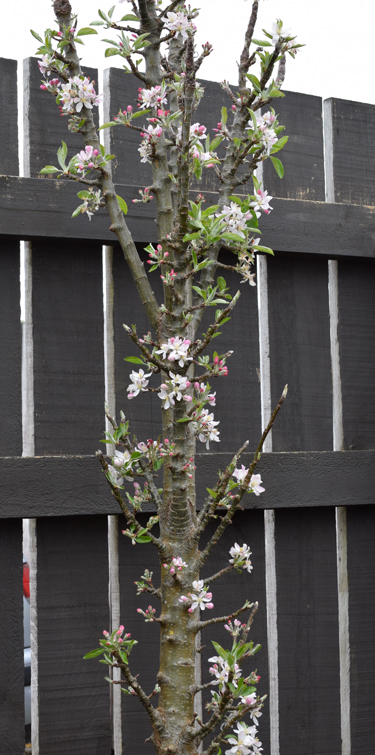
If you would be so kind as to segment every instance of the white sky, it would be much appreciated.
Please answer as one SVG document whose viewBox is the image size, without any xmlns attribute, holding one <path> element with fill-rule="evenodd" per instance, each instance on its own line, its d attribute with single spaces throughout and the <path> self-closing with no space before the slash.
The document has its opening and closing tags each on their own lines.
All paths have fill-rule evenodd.
<svg viewBox="0 0 375 755">
<path fill-rule="evenodd" d="M 375 104 L 373 33 L 375 23 L 375 4 L 374 0 L 292 0 L 261 0 L 256 37 L 261 36 L 261 30 L 278 17 L 297 34 L 299 42 L 306 44 L 294 61 L 288 56 L 288 62 L 285 89 L 313 94 L 324 97 L 336 97 Z M 196 5 L 202 8 L 198 26 L 198 42 L 211 41 L 215 51 L 205 62 L 201 70 L 201 77 L 219 81 L 225 78 L 236 83 L 236 67 L 244 31 L 251 8 L 251 0 L 201 0 Z M 0 33 L 1 44 L 0 57 L 22 59 L 35 53 L 36 43 L 28 31 L 31 27 L 40 33 L 45 28 L 54 24 L 50 0 L 19 0 L 16 4 L 4 1 L 2 7 Z M 103 59 L 104 44 L 100 40 L 102 35 L 85 38 L 86 44 L 82 49 L 83 60 L 88 65 L 102 69 L 111 65 L 122 65 L 119 58 Z M 86 26 L 97 17 L 97 8 L 107 11 L 115 1 L 71 0 L 74 12 L 79 13 L 79 27 Z M 125 2 L 118 7 L 119 15 L 130 11 L 130 6 Z"/>
</svg>

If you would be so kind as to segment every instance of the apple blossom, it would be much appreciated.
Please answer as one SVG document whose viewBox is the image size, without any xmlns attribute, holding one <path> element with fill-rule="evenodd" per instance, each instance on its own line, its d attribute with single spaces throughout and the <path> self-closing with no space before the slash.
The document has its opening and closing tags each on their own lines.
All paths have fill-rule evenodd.
<svg viewBox="0 0 375 755">
<path fill-rule="evenodd" d="M 147 378 L 151 377 L 151 373 L 145 374 L 143 369 L 141 369 L 137 372 L 133 370 L 130 375 L 131 384 L 126 388 L 129 393 L 128 398 L 130 399 L 135 397 L 141 392 L 147 392 L 147 386 L 149 382 Z"/>
</svg>

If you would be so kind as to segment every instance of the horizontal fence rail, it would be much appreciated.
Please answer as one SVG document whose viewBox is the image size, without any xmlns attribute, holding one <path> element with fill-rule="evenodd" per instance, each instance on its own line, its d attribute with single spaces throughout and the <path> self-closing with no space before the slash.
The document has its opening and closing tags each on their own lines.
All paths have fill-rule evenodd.
<svg viewBox="0 0 375 755">
<path fill-rule="evenodd" d="M 222 350 L 235 349 L 230 365 L 231 383 L 217 381 L 221 436 L 220 452 L 197 453 L 197 480 L 199 504 L 232 454 L 246 438 L 253 449 L 284 386 L 289 383 L 289 394 L 258 467 L 267 492 L 248 500 L 205 568 L 204 577 L 223 567 L 233 541 L 251 543 L 254 570 L 237 581 L 227 574 L 214 594 L 219 613 L 235 608 L 242 593 L 260 602 L 252 638 L 263 645 L 256 659 L 261 694 L 270 694 L 259 727 L 266 755 L 373 755 L 374 663 L 375 513 L 374 506 L 375 408 L 374 185 L 373 139 L 375 106 L 288 92 L 276 107 L 290 137 L 283 154 L 285 177 L 281 182 L 266 161 L 263 184 L 273 198 L 273 212 L 262 220 L 262 241 L 276 250 L 275 258 L 258 257 L 256 290 L 245 285 L 234 316 L 221 335 Z M 30 520 L 32 583 L 32 721 L 33 755 L 116 755 L 148 752 L 149 725 L 136 699 L 111 695 L 100 664 L 81 660 L 84 653 L 96 646 L 103 630 L 122 623 L 139 640 L 132 669 L 151 693 L 157 672 L 159 637 L 157 627 L 140 620 L 136 607 L 145 609 L 150 599 L 135 596 L 134 582 L 146 567 L 157 570 L 157 555 L 121 536 L 125 525 L 94 455 L 105 425 L 103 406 L 106 399 L 113 412 L 124 409 L 139 439 L 159 436 L 161 402 L 152 394 L 127 402 L 128 371 L 123 358 L 136 353 L 122 326 L 137 321 L 139 333 L 150 329 L 104 210 L 91 220 L 70 217 L 78 202 L 73 183 L 37 177 L 44 164 L 55 164 L 56 149 L 64 138 L 72 155 L 82 147 L 79 135 L 68 132 L 51 97 L 41 91 L 37 62 L 31 58 L 24 64 L 24 176 L 18 175 L 16 62 L 0 59 L 0 129 L 3 147 L 0 156 L 0 406 L 0 588 L 2 637 L 12 637 L 11 654 L 4 643 L 0 652 L 0 755 L 20 755 L 24 748 L 22 562 L 22 519 Z M 105 132 L 106 146 L 119 157 L 113 172 L 119 194 L 127 201 L 129 226 L 140 249 L 156 238 L 153 206 L 130 202 L 150 180 L 149 165 L 139 163 L 137 135 L 119 127 Z M 105 72 L 104 117 L 106 121 L 137 98 L 137 85 L 116 68 Z M 207 98 L 200 104 L 196 120 L 215 128 L 224 94 L 218 84 L 204 81 Z M 24 242 L 25 322 L 20 326 L 20 241 Z M 202 638 L 202 680 L 208 682 L 209 638 Z M 216 202 L 212 175 L 208 170 L 203 190 L 207 203 Z M 161 302 L 162 284 L 156 272 L 151 281 Z M 226 275 L 232 293 L 239 287 L 236 276 Z M 212 639 L 222 642 L 221 630 L 215 627 Z M 112 715 L 122 703 L 122 721 Z"/>
</svg>

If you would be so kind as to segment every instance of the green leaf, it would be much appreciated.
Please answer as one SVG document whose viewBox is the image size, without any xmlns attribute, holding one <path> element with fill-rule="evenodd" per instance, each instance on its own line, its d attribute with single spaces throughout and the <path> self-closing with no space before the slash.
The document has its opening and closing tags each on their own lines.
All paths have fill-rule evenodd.
<svg viewBox="0 0 375 755">
<path fill-rule="evenodd" d="M 120 21 L 132 21 L 139 22 L 140 20 L 136 15 L 132 14 L 127 14 L 120 19 Z"/>
<path fill-rule="evenodd" d="M 273 154 L 283 148 L 287 142 L 289 138 L 288 136 L 283 136 L 276 142 L 271 151 L 271 154 Z"/>
<path fill-rule="evenodd" d="M 225 127 L 227 120 L 227 109 L 226 107 L 222 107 L 221 110 L 221 122 Z"/>
<path fill-rule="evenodd" d="M 191 421 L 190 418 L 186 417 L 184 418 L 179 419 L 178 418 L 177 423 L 182 423 Z"/>
<path fill-rule="evenodd" d="M 251 82 L 256 90 L 256 91 L 260 91 L 260 83 L 257 77 L 253 74 L 246 74 L 247 77 Z"/>
<path fill-rule="evenodd" d="M 99 26 L 104 25 L 104 22 L 102 21 L 92 21 L 94 22 L 90 22 L 90 26 Z"/>
<path fill-rule="evenodd" d="M 111 18 L 112 20 L 113 13 L 116 6 L 114 6 L 116 5 L 112 6 L 108 13 L 110 19 Z"/>
<path fill-rule="evenodd" d="M 128 212 L 128 207 L 126 202 L 123 198 L 118 195 L 116 195 L 120 208 L 123 212 L 126 215 Z"/>
<path fill-rule="evenodd" d="M 105 51 L 105 58 L 106 58 L 119 54 L 119 52 L 118 48 L 107 48 Z"/>
<path fill-rule="evenodd" d="M 40 174 L 48 174 L 56 172 L 60 172 L 60 169 L 53 166 L 45 166 L 40 172 Z"/>
<path fill-rule="evenodd" d="M 217 495 L 217 492 L 216 492 L 209 488 L 206 488 L 206 489 L 210 496 L 214 499 L 216 499 Z"/>
<path fill-rule="evenodd" d="M 250 41 L 258 46 L 272 46 L 272 45 L 269 41 L 265 40 L 261 40 L 255 39 L 254 38 Z"/>
<path fill-rule="evenodd" d="M 125 361 L 136 364 L 144 364 L 143 360 L 138 357 L 132 356 L 124 358 Z"/>
<path fill-rule="evenodd" d="M 90 659 L 98 656 L 104 653 L 107 650 L 103 647 L 96 649 L 87 653 L 87 654 L 83 656 L 83 659 Z"/>
<path fill-rule="evenodd" d="M 152 265 L 149 269 L 149 272 L 155 271 L 158 267 L 158 264 L 154 264 L 156 265 Z"/>
<path fill-rule="evenodd" d="M 99 127 L 98 131 L 99 130 L 100 130 L 114 126 L 119 125 L 120 125 L 119 123 L 115 121 L 110 121 L 112 122 L 108 122 Z"/>
<path fill-rule="evenodd" d="M 43 44 L 43 40 L 36 32 L 31 29 L 30 30 L 30 31 L 34 38 L 36 39 Z"/>
<path fill-rule="evenodd" d="M 141 116 L 145 115 L 150 112 L 150 109 L 144 109 L 134 112 L 132 115 L 132 120 Z"/>
<path fill-rule="evenodd" d="M 79 215 L 80 213 L 81 215 L 81 210 L 79 206 L 72 214 L 71 217 L 73 218 Z"/>
<path fill-rule="evenodd" d="M 78 191 L 77 196 L 81 199 L 83 199 L 90 198 L 91 194 L 88 190 L 83 190 L 79 192 Z"/>
<path fill-rule="evenodd" d="M 128 663 L 128 657 L 126 653 L 122 650 L 120 648 L 119 653 L 119 654 L 123 662 L 126 664 Z"/>
<path fill-rule="evenodd" d="M 217 279 L 217 284 L 219 288 L 220 292 L 221 291 L 226 288 L 226 283 L 225 279 L 221 276 L 220 275 Z"/>
<path fill-rule="evenodd" d="M 63 140 L 62 142 L 62 146 L 58 149 L 57 154 L 58 161 L 62 169 L 65 170 L 66 167 L 65 164 L 66 159 L 68 150 L 66 144 Z"/>
<path fill-rule="evenodd" d="M 77 32 L 76 36 L 92 35 L 96 35 L 98 33 L 96 30 L 89 27 L 84 27 Z"/>
<path fill-rule="evenodd" d="M 282 163 L 278 158 L 274 157 L 271 156 L 270 158 L 273 164 L 277 174 L 281 179 L 284 175 L 284 168 Z"/>
<path fill-rule="evenodd" d="M 264 252 L 272 255 L 273 257 L 274 255 L 274 253 L 272 249 L 264 246 L 260 246 L 256 245 L 258 246 L 254 246 L 254 250 L 255 249 L 258 251 Z"/>
<path fill-rule="evenodd" d="M 145 536 L 141 535 L 143 536 L 138 536 L 135 538 L 137 543 L 139 543 L 139 544 L 151 542 L 152 538 L 149 536 Z"/>
</svg>

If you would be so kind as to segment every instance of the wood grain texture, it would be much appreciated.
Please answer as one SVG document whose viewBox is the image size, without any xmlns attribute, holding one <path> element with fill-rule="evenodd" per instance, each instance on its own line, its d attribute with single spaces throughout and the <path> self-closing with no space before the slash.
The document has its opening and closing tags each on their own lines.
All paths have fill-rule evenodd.
<svg viewBox="0 0 375 755">
<path fill-rule="evenodd" d="M 17 61 L 8 59 L 0 58 L 0 78 L 1 82 L 0 93 L 0 131 L 2 147 L 0 157 L 0 174 L 17 176 L 19 172 L 18 147 L 18 135 L 17 120 L 18 116 L 17 95 Z"/>
<path fill-rule="evenodd" d="M 288 135 L 289 139 L 287 144 L 277 156 L 283 163 L 285 172 L 282 180 L 278 178 L 270 159 L 266 160 L 263 164 L 263 172 L 264 186 L 271 195 L 284 198 L 323 201 L 325 196 L 324 187 L 323 137 L 322 124 L 322 101 L 320 97 L 284 90 L 285 98 L 276 100 L 272 103 L 281 125 L 285 125 L 285 129 L 280 136 Z M 266 106 L 261 112 L 268 111 Z"/>
<path fill-rule="evenodd" d="M 375 206 L 375 190 L 373 177 L 375 170 L 375 157 L 373 147 L 373 136 L 375 121 L 375 105 L 333 98 L 328 100 L 331 107 L 334 191 L 335 201 Z"/>
<path fill-rule="evenodd" d="M 373 236 L 375 209 L 370 207 L 284 199 L 272 199 L 273 212 L 261 218 L 262 242 L 275 250 L 325 256 L 375 257 L 375 242 Z M 90 222 L 83 216 L 71 219 L 71 215 L 78 204 L 77 193 L 78 187 L 71 182 L 40 179 L 0 176 L 0 236 L 29 240 L 47 238 L 60 238 L 93 241 L 111 245 L 115 242 L 115 235 L 109 231 L 109 221 L 104 209 L 100 210 Z M 145 243 L 157 240 L 153 204 L 132 204 L 132 199 L 137 196 L 139 187 L 118 184 L 115 190 L 128 202 L 129 210 L 127 221 L 135 241 Z M 218 195 L 205 191 L 206 205 L 216 203 Z M 193 191 L 192 198 L 197 195 Z"/>
<path fill-rule="evenodd" d="M 3 241 L 0 246 L 0 353 L 2 366 L 0 372 L 0 416 L 1 420 L 0 451 L 1 455 L 20 455 L 22 451 L 21 400 L 21 334 L 20 311 L 20 261 L 19 244 L 15 241 Z"/>
<path fill-rule="evenodd" d="M 73 453 L 93 453 L 102 435 L 104 424 L 104 368 L 103 335 L 102 273 L 101 250 L 99 246 L 78 245 L 62 243 L 35 245 L 33 251 L 33 312 L 34 348 L 35 447 L 37 455 Z"/>
<path fill-rule="evenodd" d="M 374 381 L 375 359 L 375 266 L 371 261 L 359 260 L 340 260 L 338 266 L 339 328 L 339 342 L 343 411 L 344 449 L 362 449 L 375 447 L 375 385 Z"/>
<path fill-rule="evenodd" d="M 244 664 L 244 669 L 249 673 L 254 669 L 262 677 L 257 689 L 260 695 L 268 694 L 268 671 L 267 646 L 265 567 L 264 536 L 263 513 L 254 511 L 237 512 L 231 527 L 227 529 L 216 547 L 212 552 L 202 571 L 202 577 L 207 578 L 227 565 L 229 550 L 235 542 L 241 545 L 246 542 L 251 548 L 253 569 L 251 573 L 244 572 L 240 575 L 232 572 L 212 583 L 212 590 L 215 616 L 226 615 L 240 607 L 247 599 L 253 602 L 258 601 L 259 605 L 249 637 L 255 644 L 260 643 L 261 648 L 256 655 Z M 225 649 L 231 646 L 230 634 L 219 624 L 202 631 L 202 645 L 207 645 L 202 652 L 202 683 L 210 682 L 213 678 L 208 671 L 209 667 L 208 658 L 217 654 L 210 641 L 218 641 Z M 263 744 L 265 755 L 269 755 L 269 707 L 267 699 L 259 723 L 259 738 Z M 208 527 L 202 540 L 202 544 L 215 528 L 215 523 Z M 203 704 L 211 699 L 210 691 L 203 691 Z M 209 717 L 205 710 L 204 721 Z M 244 620 L 249 614 L 243 614 Z"/>
<path fill-rule="evenodd" d="M 341 755 L 340 726 L 339 653 L 335 534 L 334 509 L 305 509 L 301 511 L 276 511 L 276 548 L 279 654 L 280 714 L 280 750 L 291 755 Z"/>
<path fill-rule="evenodd" d="M 2 481 L 0 501 L 0 518 L 22 517 L 118 514 L 118 505 L 111 495 L 108 484 L 96 458 L 91 456 L 73 457 L 56 457 L 0 458 L 0 477 Z M 352 506 L 373 504 L 375 451 L 352 451 L 350 452 L 270 453 L 264 454 L 256 470 L 261 474 L 266 490 L 261 496 L 247 496 L 244 502 L 245 508 L 292 508 L 347 505 Z M 197 455 L 197 499 L 199 503 L 206 494 L 206 487 L 213 487 L 216 481 L 218 469 L 223 470 L 232 458 L 230 453 L 205 453 Z M 249 464 L 251 454 L 243 454 L 243 464 Z M 127 490 L 133 490 L 130 482 Z"/>
<path fill-rule="evenodd" d="M 38 610 L 39 667 L 40 755 L 93 755 L 109 755 L 111 743 L 108 683 L 104 679 L 106 667 L 94 660 L 83 660 L 83 655 L 98 646 L 103 629 L 108 628 L 109 615 L 108 594 L 107 516 L 39 519 L 37 524 L 38 550 L 37 594 Z"/>
<path fill-rule="evenodd" d="M 349 625 L 351 660 L 351 715 L 352 755 L 371 755 L 373 751 L 375 693 L 373 679 L 375 660 L 374 634 L 375 610 L 373 598 L 375 587 L 375 553 L 374 549 L 375 527 L 375 506 L 359 507 L 355 510 L 347 509 L 348 565 L 349 599 Z"/>
<path fill-rule="evenodd" d="M 328 296 L 328 268 L 325 260 L 287 257 L 280 254 L 268 259 L 268 286 L 272 409 L 276 404 L 285 384 L 288 384 L 288 396 L 273 428 L 273 451 L 322 451 L 332 449 L 332 396 Z"/>
<path fill-rule="evenodd" d="M 7 755 L 20 755 L 24 750 L 24 689 L 23 628 L 22 558 L 22 521 L 18 519 L 10 519 L 1 523 L 0 528 L 0 630 L 2 638 L 9 638 L 9 642 L 3 641 L 0 653 L 0 751 Z"/>
<path fill-rule="evenodd" d="M 130 659 L 130 669 L 134 675 L 139 674 L 139 682 L 147 694 L 151 693 L 156 683 L 156 676 L 159 666 L 159 655 L 160 637 L 158 624 L 145 623 L 143 616 L 137 613 L 138 606 L 144 610 L 151 604 L 156 608 L 158 616 L 160 605 L 158 600 L 146 594 L 137 596 L 134 582 L 139 579 L 144 572 L 145 567 L 154 572 L 155 578 L 159 571 L 159 561 L 156 549 L 149 545 L 138 545 L 132 546 L 130 539 L 121 534 L 126 526 L 125 518 L 119 517 L 119 563 L 121 622 L 125 627 L 125 632 L 131 632 L 132 638 L 137 640 L 139 644 L 133 648 Z M 150 753 L 152 745 L 145 744 L 145 739 L 151 735 L 152 731 L 148 717 L 137 697 L 122 695 L 122 724 L 124 753 Z M 141 523 L 146 522 L 148 518 L 144 514 L 140 518 Z M 159 584 L 156 578 L 155 583 Z"/>
<path fill-rule="evenodd" d="M 25 175 L 37 177 L 41 169 L 46 165 L 58 166 L 56 154 L 62 140 L 68 145 L 68 160 L 84 147 L 82 134 L 72 132 L 68 130 L 68 116 L 62 117 L 54 96 L 40 88 L 41 82 L 45 77 L 40 74 L 37 58 L 27 58 L 24 62 L 24 167 Z M 97 69 L 84 68 L 84 75 L 89 76 L 91 80 L 97 82 Z M 93 111 L 95 123 L 98 123 L 98 110 L 94 106 Z M 42 180 L 51 181 L 50 177 Z"/>
</svg>

